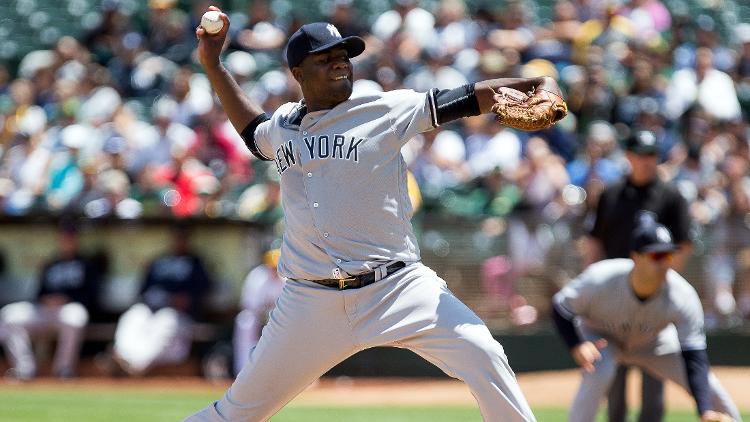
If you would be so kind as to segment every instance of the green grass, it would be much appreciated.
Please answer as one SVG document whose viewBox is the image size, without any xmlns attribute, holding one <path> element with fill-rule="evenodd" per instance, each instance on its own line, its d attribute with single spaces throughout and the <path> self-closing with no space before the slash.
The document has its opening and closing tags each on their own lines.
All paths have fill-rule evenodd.
<svg viewBox="0 0 750 422">
<path fill-rule="evenodd" d="M 195 393 L 168 391 L 159 392 L 104 389 L 86 388 L 23 389 L 4 389 L 0 385 L 0 422 L 113 422 L 117 421 L 142 422 L 178 421 L 217 398 L 216 393 Z M 305 406 L 292 404 L 273 418 L 272 422 L 425 422 L 481 422 L 479 411 L 472 407 L 341 407 Z M 564 422 L 566 411 L 562 409 L 534 409 L 539 422 Z M 693 412 L 671 412 L 665 422 L 695 422 L 696 418 Z M 744 414 L 744 418 L 750 419 L 750 414 Z"/>
<path fill-rule="evenodd" d="M 180 421 L 192 411 L 200 408 L 202 404 L 206 404 L 215 399 L 215 395 L 208 395 L 167 392 L 162 393 L 146 392 L 141 393 L 112 391 L 110 388 L 104 391 L 88 390 L 34 390 L 30 391 L 20 390 L 4 391 L 0 388 L 0 422 L 66 422 L 70 421 L 91 422 L 126 421 L 130 422 L 163 421 Z"/>
<path fill-rule="evenodd" d="M 478 409 L 462 407 L 358 407 L 349 408 L 295 406 L 291 406 L 284 409 L 270 421 L 275 422 L 345 422 L 373 422 L 377 421 L 398 422 L 460 422 L 482 421 Z"/>
</svg>

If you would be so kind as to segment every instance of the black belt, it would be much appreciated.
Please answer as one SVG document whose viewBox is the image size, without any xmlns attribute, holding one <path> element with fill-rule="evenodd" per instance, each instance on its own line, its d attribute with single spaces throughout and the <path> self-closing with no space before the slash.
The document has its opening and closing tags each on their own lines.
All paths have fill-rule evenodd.
<svg viewBox="0 0 750 422">
<path fill-rule="evenodd" d="M 333 279 L 311 280 L 316 283 L 328 287 L 335 288 L 340 290 L 353 289 L 364 287 L 373 283 L 377 280 L 375 276 L 376 271 L 365 273 L 341 279 Z M 404 262 L 399 261 L 391 264 L 386 267 L 385 275 L 383 278 L 407 266 Z"/>
</svg>

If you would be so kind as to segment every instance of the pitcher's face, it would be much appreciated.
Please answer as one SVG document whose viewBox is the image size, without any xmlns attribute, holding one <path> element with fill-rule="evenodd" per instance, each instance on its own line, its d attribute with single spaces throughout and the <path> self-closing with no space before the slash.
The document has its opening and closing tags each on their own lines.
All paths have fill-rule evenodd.
<svg viewBox="0 0 750 422">
<path fill-rule="evenodd" d="M 306 57 L 299 66 L 292 69 L 295 79 L 299 82 L 308 105 L 320 105 L 321 109 L 330 108 L 346 100 L 351 96 L 353 87 L 353 70 L 346 48 L 334 48 L 329 50 Z"/>
</svg>

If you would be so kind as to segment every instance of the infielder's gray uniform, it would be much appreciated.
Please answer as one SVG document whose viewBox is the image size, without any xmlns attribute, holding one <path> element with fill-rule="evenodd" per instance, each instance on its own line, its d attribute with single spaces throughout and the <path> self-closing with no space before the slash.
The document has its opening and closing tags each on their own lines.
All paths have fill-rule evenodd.
<svg viewBox="0 0 750 422">
<path fill-rule="evenodd" d="M 602 359 L 596 363 L 594 373 L 585 373 L 570 412 L 569 421 L 590 422 L 594 420 L 601 400 L 605 396 L 614 377 L 618 362 L 637 366 L 658 378 L 672 380 L 690 392 L 682 351 L 705 349 L 706 343 L 701 302 L 694 288 L 674 270 L 669 270 L 666 281 L 658 293 L 645 301 L 638 299 L 633 292 L 628 279 L 634 263 L 629 259 L 612 259 L 596 262 L 554 296 L 554 305 L 558 312 L 567 318 L 577 317 L 579 333 L 582 340 L 594 341 L 600 338 L 607 339 L 608 345 L 601 351 Z M 709 385 L 714 409 L 729 414 L 737 421 L 741 421 L 738 410 L 715 376 L 709 372 Z"/>
<path fill-rule="evenodd" d="M 450 375 L 466 382 L 479 403 L 481 413 L 486 421 L 532 421 L 536 420 L 522 394 L 501 345 L 497 343 L 481 320 L 451 293 L 443 280 L 420 262 L 419 250 L 409 219 L 411 208 L 406 186 L 406 167 L 399 149 L 415 135 L 436 127 L 434 95 L 402 90 L 347 99 L 330 110 L 312 112 L 298 118 L 302 103 L 285 104 L 255 130 L 255 141 L 261 155 L 274 160 L 279 171 L 286 226 L 278 272 L 288 280 L 260 340 L 242 371 L 223 398 L 187 420 L 194 421 L 261 421 L 267 419 L 330 368 L 360 350 L 382 345 L 409 348 Z M 376 283 L 352 290 L 336 290 L 307 280 L 338 279 L 375 270 Z M 383 278 L 387 264 L 405 261 L 405 267 Z"/>
</svg>

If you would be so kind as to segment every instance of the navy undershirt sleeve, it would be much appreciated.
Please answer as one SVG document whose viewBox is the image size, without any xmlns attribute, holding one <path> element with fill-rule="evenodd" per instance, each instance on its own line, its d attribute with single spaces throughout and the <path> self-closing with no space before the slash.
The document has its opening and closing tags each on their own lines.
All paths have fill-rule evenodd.
<svg viewBox="0 0 750 422">
<path fill-rule="evenodd" d="M 708 410 L 712 410 L 710 398 L 710 391 L 708 382 L 709 364 L 707 353 L 705 349 L 700 350 L 688 350 L 682 352 L 682 356 L 685 363 L 689 387 L 692 394 L 696 402 L 699 415 Z"/>
<path fill-rule="evenodd" d="M 436 119 L 438 124 L 441 124 L 462 118 L 481 114 L 481 112 L 478 101 L 476 97 L 474 84 L 468 84 L 453 89 L 439 90 L 435 89 L 433 92 L 435 101 L 436 111 Z"/>
<path fill-rule="evenodd" d="M 576 330 L 572 320 L 564 317 L 557 308 L 557 306 L 553 303 L 552 312 L 553 321 L 559 333 L 563 340 L 570 349 L 581 343 L 581 340 Z"/>
<path fill-rule="evenodd" d="M 259 159 L 265 161 L 273 161 L 262 154 L 259 149 L 256 143 L 254 135 L 256 128 L 262 123 L 270 119 L 264 112 L 250 122 L 240 134 L 245 144 L 251 153 Z"/>
</svg>

